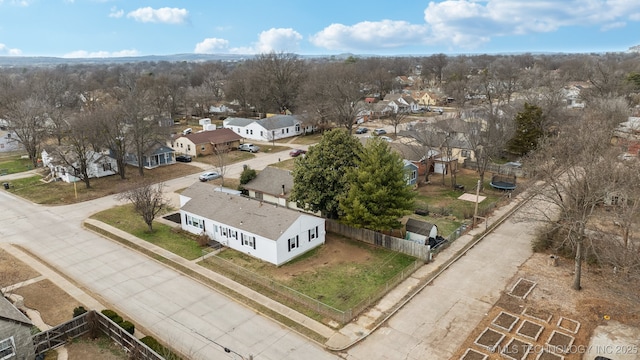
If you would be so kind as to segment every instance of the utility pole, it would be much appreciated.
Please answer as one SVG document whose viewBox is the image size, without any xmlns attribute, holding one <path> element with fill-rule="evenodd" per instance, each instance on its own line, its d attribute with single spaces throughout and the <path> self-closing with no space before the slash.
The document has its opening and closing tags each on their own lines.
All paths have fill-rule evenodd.
<svg viewBox="0 0 640 360">
<path fill-rule="evenodd" d="M 481 184 L 479 179 L 477 182 L 476 193 L 476 197 L 474 214 L 473 219 L 473 228 L 475 228 L 477 219 L 478 212 L 479 194 L 480 186 Z"/>
</svg>

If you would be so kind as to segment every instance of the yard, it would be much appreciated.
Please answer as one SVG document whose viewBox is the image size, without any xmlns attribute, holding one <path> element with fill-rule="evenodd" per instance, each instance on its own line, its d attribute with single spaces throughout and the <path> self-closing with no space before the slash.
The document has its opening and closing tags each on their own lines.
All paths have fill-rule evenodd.
<svg viewBox="0 0 640 360">
<path fill-rule="evenodd" d="M 446 237 L 464 222 L 473 219 L 476 204 L 472 201 L 468 201 L 457 199 L 466 192 L 475 196 L 478 177 L 476 171 L 461 168 L 456 175 L 456 183 L 464 186 L 464 191 L 453 189 L 451 185 L 451 178 L 448 174 L 444 178 L 439 174 L 431 174 L 429 178 L 430 183 L 421 185 L 417 190 L 416 203 L 416 209 L 427 211 L 428 215 L 422 215 L 412 214 L 411 217 L 438 225 L 440 235 Z M 508 193 L 494 189 L 489 185 L 491 174 L 486 174 L 483 191 L 478 195 L 487 197 L 478 204 L 478 215 L 481 216 L 495 208 L 496 204 L 504 200 Z M 518 179 L 519 186 L 526 186 L 524 180 Z"/>
<path fill-rule="evenodd" d="M 0 175 L 3 175 L 17 173 L 33 169 L 32 161 L 27 158 L 22 158 L 21 154 L 13 154 L 8 156 L 3 156 L 0 160 Z"/>
<path fill-rule="evenodd" d="M 123 180 L 117 175 L 94 179 L 91 179 L 91 188 L 87 190 L 83 182 L 78 182 L 74 185 L 62 181 L 46 183 L 41 180 L 43 176 L 39 175 L 10 181 L 11 187 L 8 191 L 35 203 L 52 205 L 77 203 L 102 197 L 122 192 L 136 186 L 141 179 L 136 168 L 128 166 L 126 173 L 127 178 Z M 162 182 L 178 177 L 201 172 L 200 168 L 186 164 L 178 163 L 170 166 L 165 166 L 145 171 L 144 179 L 154 182 Z"/>
<path fill-rule="evenodd" d="M 208 249 L 200 246 L 196 241 L 194 236 L 185 232 L 176 230 L 170 226 L 156 221 L 153 225 L 154 232 L 149 234 L 148 229 L 141 216 L 135 213 L 132 203 L 108 209 L 93 215 L 91 218 L 98 220 L 127 232 L 146 241 L 163 248 L 184 258 L 189 260 L 193 260 L 203 255 L 203 251 Z"/>
<path fill-rule="evenodd" d="M 279 267 L 256 259 L 231 249 L 224 249 L 218 256 L 248 271 L 250 275 L 240 276 L 229 267 L 222 267 L 217 263 L 205 260 L 202 265 L 232 278 L 250 287 L 255 287 L 255 282 L 245 280 L 260 277 L 267 278 L 332 307 L 344 311 L 352 308 L 367 299 L 379 293 L 391 279 L 411 265 L 416 259 L 407 255 L 351 240 L 332 233 L 327 233 L 325 244 Z"/>
</svg>

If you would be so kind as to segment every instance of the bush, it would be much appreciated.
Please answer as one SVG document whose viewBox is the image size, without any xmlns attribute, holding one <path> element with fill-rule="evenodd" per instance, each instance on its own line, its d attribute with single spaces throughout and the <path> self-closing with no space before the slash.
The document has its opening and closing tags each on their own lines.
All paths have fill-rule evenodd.
<svg viewBox="0 0 640 360">
<path fill-rule="evenodd" d="M 112 320 L 116 317 L 120 317 L 119 316 L 115 311 L 109 309 L 105 309 L 100 312 L 108 318 Z"/>
<path fill-rule="evenodd" d="M 150 336 L 145 336 L 139 340 L 157 353 L 163 357 L 168 360 L 180 360 L 181 358 L 174 353 L 169 349 L 161 344 L 154 338 Z"/>
<path fill-rule="evenodd" d="M 74 308 L 73 313 L 73 318 L 74 318 L 83 314 L 87 312 L 87 311 L 83 306 L 79 306 L 79 307 Z"/>
<path fill-rule="evenodd" d="M 205 233 L 203 232 L 197 236 L 196 241 L 197 242 L 199 246 L 203 247 L 207 246 L 210 240 L 211 240 L 209 236 Z"/>
<path fill-rule="evenodd" d="M 247 184 L 250 181 L 254 179 L 257 175 L 257 174 L 256 170 L 250 168 L 247 165 L 242 172 L 239 180 L 241 185 Z"/>
<path fill-rule="evenodd" d="M 124 320 L 121 316 L 117 315 L 115 317 L 111 318 L 112 321 L 117 324 L 120 325 Z"/>
<path fill-rule="evenodd" d="M 128 321 L 124 321 L 118 324 L 120 327 L 132 335 L 134 334 L 135 330 L 135 325 L 132 323 Z"/>
</svg>

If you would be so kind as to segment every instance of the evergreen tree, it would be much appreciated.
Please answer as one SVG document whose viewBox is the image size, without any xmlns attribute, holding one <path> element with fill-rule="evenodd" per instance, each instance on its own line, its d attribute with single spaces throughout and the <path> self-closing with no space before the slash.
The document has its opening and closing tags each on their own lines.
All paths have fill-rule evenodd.
<svg viewBox="0 0 640 360">
<path fill-rule="evenodd" d="M 320 211 L 322 215 L 328 218 L 336 219 L 339 214 L 339 199 L 345 196 L 347 191 L 347 181 L 345 177 L 346 172 L 355 166 L 357 155 L 361 152 L 362 146 L 358 139 L 352 136 L 343 129 L 335 129 L 325 133 L 319 143 L 309 149 L 305 156 L 297 159 L 293 173 L 294 185 L 289 199 L 296 202 L 299 207 L 314 211 Z"/>
<path fill-rule="evenodd" d="M 507 148 L 509 152 L 522 156 L 528 154 L 529 152 L 537 147 L 539 139 L 543 136 L 544 130 L 542 126 L 544 119 L 542 108 L 525 102 L 524 109 L 515 116 L 516 130 L 514 136 L 507 144 Z"/>
<path fill-rule="evenodd" d="M 415 194 L 407 183 L 403 160 L 397 153 L 391 152 L 386 142 L 379 139 L 370 139 L 360 154 L 355 166 L 348 171 L 349 190 L 347 196 L 342 198 L 340 202 L 341 218 L 343 222 L 352 226 L 374 230 L 390 230 L 400 228 L 401 224 L 399 219 L 413 210 Z"/>
</svg>

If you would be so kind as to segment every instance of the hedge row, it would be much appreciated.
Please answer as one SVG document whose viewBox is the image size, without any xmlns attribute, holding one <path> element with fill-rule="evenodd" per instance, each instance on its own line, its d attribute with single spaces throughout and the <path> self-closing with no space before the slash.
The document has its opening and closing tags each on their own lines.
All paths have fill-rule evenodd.
<svg viewBox="0 0 640 360">
<path fill-rule="evenodd" d="M 156 352 L 158 354 L 162 356 L 167 360 L 182 360 L 179 356 L 174 353 L 168 348 L 159 343 L 156 339 L 150 336 L 146 336 L 142 338 L 141 337 L 140 341 Z"/>
<path fill-rule="evenodd" d="M 105 309 L 100 312 L 123 329 L 132 335 L 134 334 L 135 330 L 135 326 L 132 322 L 126 321 L 119 315 L 114 311 L 109 309 Z"/>
</svg>

